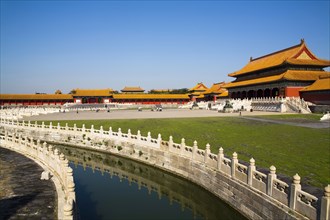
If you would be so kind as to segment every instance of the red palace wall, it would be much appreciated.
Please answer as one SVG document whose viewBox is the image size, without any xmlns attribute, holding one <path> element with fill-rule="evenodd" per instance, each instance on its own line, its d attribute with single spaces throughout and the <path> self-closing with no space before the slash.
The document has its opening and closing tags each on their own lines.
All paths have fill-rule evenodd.
<svg viewBox="0 0 330 220">
<path fill-rule="evenodd" d="M 306 101 L 312 102 L 312 103 L 320 105 L 330 105 L 330 91 L 326 92 L 328 93 L 310 92 L 302 92 L 300 93 L 301 97 L 302 98 Z"/>
<path fill-rule="evenodd" d="M 305 87 L 286 87 L 285 90 L 285 97 L 298 97 L 300 96 L 299 91 Z"/>
</svg>

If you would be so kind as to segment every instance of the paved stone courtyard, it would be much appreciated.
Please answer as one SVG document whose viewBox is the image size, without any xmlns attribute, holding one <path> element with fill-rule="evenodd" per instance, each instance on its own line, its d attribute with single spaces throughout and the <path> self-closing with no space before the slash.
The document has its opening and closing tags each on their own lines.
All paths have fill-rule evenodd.
<svg viewBox="0 0 330 220">
<path fill-rule="evenodd" d="M 62 113 L 55 113 L 51 114 L 34 116 L 30 117 L 25 117 L 24 120 L 78 120 L 117 119 L 135 119 L 158 118 L 183 118 L 206 117 L 228 117 L 239 116 L 239 113 L 218 113 L 217 111 L 205 110 L 174 109 L 165 109 L 160 112 L 156 111 L 146 110 L 139 111 L 135 110 L 113 110 L 109 112 L 105 111 L 101 111 L 97 112 L 94 110 L 79 111 L 78 113 L 74 111 Z M 265 115 L 281 114 L 282 113 L 270 112 L 242 112 L 242 116 Z"/>
<path fill-rule="evenodd" d="M 57 219 L 57 196 L 55 186 L 51 180 L 40 180 L 40 177 L 43 170 L 40 166 L 30 159 L 12 151 L 0 147 L 0 220 L 11 219 Z"/>
<path fill-rule="evenodd" d="M 160 112 L 148 110 L 139 111 L 135 110 L 114 110 L 110 112 L 105 111 L 101 111 L 89 110 L 76 112 L 76 111 L 57 113 L 27 117 L 23 119 L 27 121 L 42 120 L 91 120 L 132 119 L 140 119 L 163 118 L 185 118 L 208 117 L 244 117 L 245 119 L 252 120 L 268 122 L 270 123 L 285 124 L 304 127 L 315 128 L 330 128 L 330 121 L 307 123 L 289 122 L 274 120 L 258 118 L 254 118 L 254 116 L 284 114 L 288 114 L 290 113 L 268 112 L 257 111 L 251 112 L 231 113 L 218 113 L 217 111 L 203 110 L 176 109 L 165 109 Z"/>
</svg>

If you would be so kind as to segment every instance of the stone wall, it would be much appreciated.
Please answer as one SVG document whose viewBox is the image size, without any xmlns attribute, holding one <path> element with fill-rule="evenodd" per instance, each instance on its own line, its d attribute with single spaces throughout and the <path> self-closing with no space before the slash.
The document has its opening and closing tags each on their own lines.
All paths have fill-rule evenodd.
<svg viewBox="0 0 330 220">
<path fill-rule="evenodd" d="M 40 140 L 34 140 L 33 138 L 23 137 L 20 135 L 18 136 L 14 133 L 8 133 L 6 129 L 4 136 L 0 136 L 1 146 L 2 147 L 15 151 L 24 155 L 30 158 L 35 161 L 39 164 L 46 169 L 41 175 L 41 179 L 47 179 L 51 178 L 55 184 L 58 196 L 58 219 L 62 219 L 69 220 L 74 218 L 73 213 L 75 201 L 75 185 L 74 185 L 72 169 L 68 166 L 68 160 L 65 159 L 63 154 L 59 154 L 58 150 L 53 148 L 45 142 L 41 145 Z"/>
<path fill-rule="evenodd" d="M 225 157 L 222 147 L 217 154 L 211 153 L 209 144 L 205 150 L 199 149 L 196 140 L 193 147 L 186 146 L 184 138 L 180 143 L 174 143 L 171 136 L 168 141 L 162 140 L 161 135 L 153 139 L 149 131 L 147 137 L 141 136 L 140 130 L 136 135 L 130 132 L 124 133 L 120 129 L 115 133 L 111 128 L 106 132 L 102 127 L 97 131 L 93 126 L 88 130 L 83 124 L 82 128 L 57 125 L 34 124 L 23 122 L 2 120 L 0 125 L 7 129 L 14 129 L 17 133 L 21 132 L 25 135 L 36 137 L 46 141 L 77 146 L 84 148 L 107 152 L 139 161 L 168 171 L 192 181 L 206 189 L 225 201 L 250 219 L 330 219 L 330 184 L 325 189 L 325 194 L 322 198 L 318 198 L 302 190 L 300 183 L 300 177 L 296 174 L 291 185 L 277 179 L 275 166 L 271 166 L 268 174 L 256 170 L 255 161 L 251 158 L 249 165 L 239 164 L 236 152 L 229 158 Z"/>
</svg>

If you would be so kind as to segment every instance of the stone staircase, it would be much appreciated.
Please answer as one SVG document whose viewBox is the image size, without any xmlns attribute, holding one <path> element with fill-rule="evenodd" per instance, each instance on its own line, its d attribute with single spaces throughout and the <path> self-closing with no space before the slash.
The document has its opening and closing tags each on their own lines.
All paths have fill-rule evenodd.
<svg viewBox="0 0 330 220">
<path fill-rule="evenodd" d="M 291 112 L 307 114 L 312 112 L 311 111 L 308 106 L 307 102 L 306 102 L 302 99 L 295 97 L 288 97 L 285 99 L 285 103 L 287 110 L 287 112 Z"/>
</svg>

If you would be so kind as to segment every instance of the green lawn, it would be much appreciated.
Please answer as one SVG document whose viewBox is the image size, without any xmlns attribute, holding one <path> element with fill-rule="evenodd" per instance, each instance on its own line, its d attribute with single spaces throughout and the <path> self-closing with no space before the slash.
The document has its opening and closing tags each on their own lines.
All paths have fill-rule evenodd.
<svg viewBox="0 0 330 220">
<path fill-rule="evenodd" d="M 323 115 L 324 114 L 282 114 L 278 115 L 271 115 L 257 116 L 253 116 L 257 118 L 262 118 L 276 120 L 292 122 L 318 122 Z"/>
<path fill-rule="evenodd" d="M 233 152 L 237 152 L 240 160 L 248 161 L 252 156 L 256 161 L 257 167 L 262 167 L 267 168 L 272 165 L 276 166 L 278 173 L 285 174 L 292 177 L 296 172 L 302 177 L 302 181 L 311 185 L 319 187 L 323 187 L 330 183 L 330 129 L 316 129 L 285 125 L 275 124 L 257 121 L 253 121 L 238 117 L 234 118 L 224 117 L 218 117 L 216 118 L 197 118 L 175 119 L 146 119 L 124 120 L 104 120 L 82 121 L 61 121 L 61 125 L 68 123 L 71 127 L 75 122 L 79 128 L 84 123 L 88 129 L 92 123 L 96 129 L 102 125 L 105 130 L 108 130 L 110 125 L 115 132 L 120 127 L 125 134 L 130 127 L 133 134 L 140 130 L 142 134 L 146 136 L 147 132 L 151 131 L 153 137 L 157 137 L 158 133 L 161 133 L 164 140 L 168 140 L 169 136 L 172 135 L 176 143 L 180 142 L 181 138 L 185 138 L 187 145 L 192 146 L 193 141 L 197 140 L 200 148 L 205 148 L 206 143 L 210 143 L 212 152 L 217 153 L 220 146 L 224 148 L 225 155 L 231 157 Z M 53 125 L 56 125 L 58 121 L 53 121 Z"/>
</svg>

